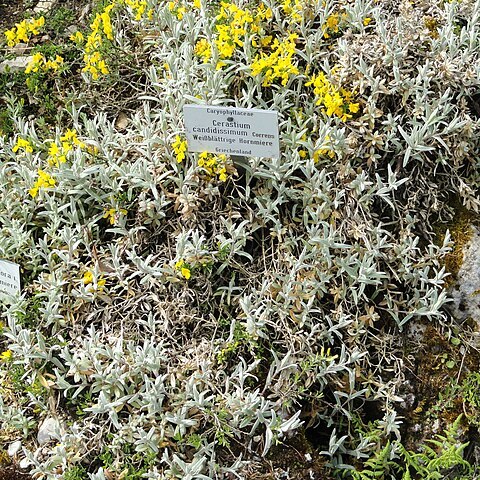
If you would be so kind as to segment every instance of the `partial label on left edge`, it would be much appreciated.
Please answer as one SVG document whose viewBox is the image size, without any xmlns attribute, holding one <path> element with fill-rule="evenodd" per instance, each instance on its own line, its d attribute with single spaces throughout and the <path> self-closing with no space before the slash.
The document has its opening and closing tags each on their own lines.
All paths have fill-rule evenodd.
<svg viewBox="0 0 480 480">
<path fill-rule="evenodd" d="M 21 288 L 20 281 L 20 267 L 15 263 L 3 260 L 0 260 L 0 292 L 7 293 L 13 295 L 20 293 Z"/>
</svg>

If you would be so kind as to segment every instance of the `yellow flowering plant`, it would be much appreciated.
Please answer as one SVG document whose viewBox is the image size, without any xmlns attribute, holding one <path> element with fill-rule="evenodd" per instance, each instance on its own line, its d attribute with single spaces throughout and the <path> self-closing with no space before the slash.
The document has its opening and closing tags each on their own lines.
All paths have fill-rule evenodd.
<svg viewBox="0 0 480 480">
<path fill-rule="evenodd" d="M 9 362 L 12 360 L 13 356 L 13 354 L 11 350 L 5 350 L 7 351 L 3 351 L 0 355 L 0 360 L 4 362 Z"/>
<path fill-rule="evenodd" d="M 227 166 L 227 156 L 224 154 L 216 155 L 205 152 L 199 153 L 198 161 L 198 165 L 206 174 L 210 179 L 217 178 L 219 181 L 224 182 L 228 179 Z"/>
<path fill-rule="evenodd" d="M 178 20 L 182 20 L 187 10 L 185 6 L 183 6 L 178 0 L 176 1 L 172 1 L 168 2 L 168 8 L 170 12 L 174 15 L 175 15 Z"/>
<path fill-rule="evenodd" d="M 301 15 L 303 8 L 303 4 L 298 0 L 284 0 L 282 4 L 282 7 L 283 11 L 286 15 L 290 16 L 296 21 L 301 21 L 302 19 L 302 15 Z"/>
<path fill-rule="evenodd" d="M 207 39 L 201 39 L 196 43 L 195 48 L 195 54 L 202 59 L 204 63 L 208 62 L 212 56 L 212 49 L 211 45 L 208 41 Z"/>
<path fill-rule="evenodd" d="M 346 13 L 333 13 L 328 16 L 323 27 L 323 37 L 326 39 L 334 38 L 341 35 L 341 30 L 346 24 Z"/>
<path fill-rule="evenodd" d="M 43 170 L 39 169 L 37 172 L 38 177 L 33 186 L 29 191 L 29 193 L 33 199 L 37 196 L 40 189 L 50 189 L 55 187 L 56 183 L 55 178 L 48 173 Z"/>
<path fill-rule="evenodd" d="M 75 148 L 86 149 L 86 145 L 78 139 L 77 133 L 75 129 L 67 129 L 64 134 L 60 136 L 60 142 L 54 141 L 49 144 L 47 161 L 49 166 L 53 166 L 58 167 L 62 163 L 66 163 L 69 152 L 73 152 Z"/>
<path fill-rule="evenodd" d="M 191 279 L 191 273 L 192 267 L 186 262 L 182 259 L 181 259 L 175 263 L 175 269 L 180 272 L 181 275 L 187 280 Z"/>
<path fill-rule="evenodd" d="M 262 3 L 254 10 L 239 7 L 233 3 L 223 1 L 221 4 L 220 11 L 216 17 L 216 27 L 217 35 L 214 43 L 220 60 L 217 65 L 217 69 L 222 68 L 225 64 L 224 60 L 232 57 L 237 48 L 243 47 L 245 39 L 248 35 L 254 47 L 258 47 L 260 43 L 264 43 L 263 27 L 263 23 L 271 19 L 273 14 L 271 9 Z"/>
<path fill-rule="evenodd" d="M 255 58 L 250 67 L 252 76 L 262 75 L 263 79 L 262 86 L 269 86 L 278 80 L 285 87 L 290 77 L 299 73 L 299 69 L 295 62 L 294 58 L 296 46 L 295 42 L 298 38 L 297 34 L 291 32 L 288 37 L 282 40 L 275 38 L 271 46 L 269 53 L 261 52 Z"/>
<path fill-rule="evenodd" d="M 452 314 L 446 265 L 452 241 L 434 234 L 439 223 L 457 215 L 447 199 L 459 197 L 468 210 L 479 210 L 475 93 L 479 55 L 477 22 L 461 20 L 480 17 L 478 1 L 413 3 L 300 0 L 176 0 L 107 0 L 96 2 L 91 14 L 58 29 L 56 9 L 46 16 L 45 37 L 35 39 L 29 31 L 30 45 L 6 50 L 7 58 L 33 56 L 25 77 L 37 81 L 37 95 L 23 85 L 24 73 L 5 72 L 0 94 L 6 108 L 0 112 L 0 225 L 0 256 L 21 265 L 21 294 L 8 301 L 0 294 L 0 319 L 4 322 L 0 372 L 4 430 L 26 439 L 20 447 L 36 473 L 61 478 L 90 475 L 122 476 L 121 471 L 142 471 L 146 477 L 262 477 L 267 470 L 294 478 L 358 476 L 378 463 L 380 479 L 387 454 L 402 452 L 398 437 L 410 434 L 398 418 L 414 410 L 404 403 L 405 383 L 418 381 L 405 368 L 410 320 L 448 331 Z M 319 437 L 315 459 L 286 467 L 281 459 L 282 442 L 327 419 L 328 433 Z M 191 103 L 209 108 L 202 125 L 224 146 L 213 152 L 188 153 L 183 107 Z M 60 413 L 61 445 L 39 445 L 31 440 L 53 414 L 44 407 L 61 398 L 69 400 Z M 252 108 L 277 112 L 279 156 L 257 158 L 255 145 L 276 144 L 277 138 Z M 394 455 L 388 460 L 399 479 L 409 474 Z M 240 462 L 227 454 L 239 444 L 249 445 Z M 459 460 L 444 469 L 471 478 Z M 448 340 L 449 355 L 460 367 L 462 356 Z M 302 441 L 298 453 L 305 459 L 312 446 Z M 0 291 L 11 280 L 0 267 Z M 458 339 L 469 336 L 458 321 Z M 409 365 L 418 373 L 416 359 L 409 355 Z M 8 35 L 16 43 L 22 29 Z M 280 455 L 267 455 L 276 443 Z M 247 141 L 228 144 L 234 135 Z M 63 33 L 73 23 L 80 31 Z"/>
<path fill-rule="evenodd" d="M 64 62 L 63 56 L 56 55 L 54 59 L 47 59 L 42 53 L 36 52 L 32 57 L 32 58 L 25 68 L 25 72 L 27 75 L 31 73 L 52 71 L 57 72 L 62 66 Z"/>
<path fill-rule="evenodd" d="M 22 42 L 28 43 L 32 35 L 38 35 L 45 23 L 45 18 L 42 16 L 36 19 L 34 18 L 25 19 L 20 22 L 15 24 L 13 28 L 4 32 L 7 42 L 8 47 L 13 47 L 19 43 Z"/>
<path fill-rule="evenodd" d="M 83 275 L 82 282 L 85 286 L 87 290 L 92 292 L 95 291 L 99 291 L 99 292 L 103 291 L 106 283 L 106 280 L 101 276 L 97 280 L 92 270 L 86 270 Z"/>
<path fill-rule="evenodd" d="M 186 140 L 183 140 L 179 135 L 175 135 L 175 140 L 172 144 L 173 149 L 178 163 L 181 163 L 186 157 L 187 148 L 187 144 Z"/>
<path fill-rule="evenodd" d="M 33 147 L 29 141 L 25 139 L 19 138 L 18 139 L 15 145 L 13 146 L 12 151 L 15 153 L 19 152 L 19 151 L 23 153 L 33 153 Z"/>
<path fill-rule="evenodd" d="M 316 105 L 322 107 L 322 111 L 329 117 L 335 116 L 339 118 L 344 122 L 352 118 L 353 114 L 357 113 L 360 107 L 359 103 L 353 102 L 353 93 L 343 88 L 336 87 L 326 76 L 322 71 L 312 77 L 305 85 L 314 87 L 314 94 L 317 96 Z"/>
<path fill-rule="evenodd" d="M 115 208 L 111 207 L 113 208 L 106 209 L 104 213 L 103 218 L 108 220 L 108 222 L 112 225 L 117 225 L 119 220 L 127 215 L 128 211 L 126 209 L 122 208 Z"/>
</svg>

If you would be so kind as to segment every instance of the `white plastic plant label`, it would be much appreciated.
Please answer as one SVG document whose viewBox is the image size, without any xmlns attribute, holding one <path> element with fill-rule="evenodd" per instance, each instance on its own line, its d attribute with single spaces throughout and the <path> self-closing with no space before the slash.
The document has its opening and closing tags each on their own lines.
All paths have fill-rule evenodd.
<svg viewBox="0 0 480 480">
<path fill-rule="evenodd" d="M 278 121 L 278 112 L 266 110 L 196 105 L 186 105 L 183 110 L 188 148 L 190 152 L 206 152 L 239 156 L 253 156 L 275 158 L 280 157 Z"/>
<path fill-rule="evenodd" d="M 13 295 L 20 293 L 21 288 L 20 283 L 20 269 L 19 265 L 9 261 L 4 260 L 0 260 L 0 292 L 2 292 Z"/>
</svg>

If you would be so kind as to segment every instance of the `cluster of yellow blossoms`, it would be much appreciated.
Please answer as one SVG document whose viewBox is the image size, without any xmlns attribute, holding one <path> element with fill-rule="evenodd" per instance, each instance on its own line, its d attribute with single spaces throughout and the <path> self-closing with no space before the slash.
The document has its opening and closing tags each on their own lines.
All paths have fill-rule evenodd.
<svg viewBox="0 0 480 480">
<path fill-rule="evenodd" d="M 225 154 L 218 155 L 210 154 L 206 152 L 202 152 L 199 156 L 198 162 L 198 166 L 204 170 L 209 177 L 213 178 L 217 176 L 221 182 L 225 182 L 228 178 L 226 164 L 227 166 L 227 158 Z"/>
<path fill-rule="evenodd" d="M 77 32 L 69 38 L 79 44 L 85 43 L 84 48 L 84 54 L 83 58 L 85 65 L 82 71 L 90 74 L 93 80 L 97 80 L 100 76 L 109 74 L 109 70 L 103 54 L 103 50 L 107 43 L 106 40 L 110 41 L 114 41 L 114 34 L 112 25 L 111 14 L 113 9 L 120 6 L 126 6 L 133 15 L 136 21 L 140 21 L 145 15 L 150 21 L 153 17 L 153 9 L 147 9 L 148 5 L 146 0 L 114 0 L 104 7 L 102 13 L 97 13 L 93 21 L 90 25 L 91 30 L 85 41 L 82 32 Z"/>
<path fill-rule="evenodd" d="M 8 46 L 12 47 L 21 42 L 28 43 L 30 35 L 37 35 L 40 33 L 40 29 L 44 26 L 45 20 L 43 16 L 42 16 L 37 19 L 30 18 L 15 24 L 13 28 L 4 32 L 4 34 L 6 37 Z"/>
<path fill-rule="evenodd" d="M 39 53 L 35 53 L 30 61 L 26 67 L 25 72 L 26 74 L 30 74 L 32 72 L 44 71 L 45 72 L 50 70 L 57 71 L 63 64 L 64 59 L 57 54 L 54 60 L 47 60 L 43 54 Z"/>
<path fill-rule="evenodd" d="M 329 135 L 326 136 L 320 148 L 317 148 L 313 153 L 313 158 L 314 162 L 318 162 L 321 157 L 326 158 L 334 159 L 336 155 L 334 150 L 332 146 L 331 140 Z M 308 151 L 302 148 L 298 150 L 299 156 L 302 158 L 306 158 L 308 155 Z M 302 141 L 307 141 L 307 134 L 302 135 Z M 309 135 L 313 135 L 312 133 Z"/>
<path fill-rule="evenodd" d="M 176 135 L 175 140 L 172 145 L 172 147 L 176 156 L 177 162 L 180 163 L 185 159 L 187 150 L 187 144 L 186 140 L 184 140 L 178 135 Z"/>
<path fill-rule="evenodd" d="M 85 144 L 78 139 L 76 131 L 68 129 L 67 130 L 64 135 L 60 137 L 60 141 L 61 145 L 58 145 L 57 142 L 51 142 L 49 148 L 48 153 L 48 157 L 47 161 L 49 166 L 54 166 L 58 167 L 60 163 L 65 163 L 67 159 L 67 154 L 71 151 L 76 147 L 85 148 Z"/>
<path fill-rule="evenodd" d="M 204 63 L 207 63 L 210 59 L 212 55 L 212 48 L 209 42 L 205 39 L 201 39 L 196 43 L 195 48 L 195 54 L 202 59 Z"/>
<path fill-rule="evenodd" d="M 171 1 L 168 3 L 168 7 L 171 13 L 175 15 L 178 20 L 182 20 L 185 13 L 186 13 L 186 9 L 184 6 L 180 6 L 177 2 Z"/>
<path fill-rule="evenodd" d="M 248 9 L 242 9 L 231 3 L 227 2 L 222 2 L 220 12 L 216 17 L 217 23 L 216 28 L 218 35 L 215 41 L 215 46 L 219 53 L 220 61 L 216 68 L 220 68 L 225 64 L 221 60 L 231 58 L 237 47 L 243 47 L 246 34 L 259 34 L 261 31 L 261 25 L 263 21 L 271 19 L 273 15 L 272 10 L 261 3 L 254 12 Z M 256 40 L 252 39 L 252 44 Z"/>
<path fill-rule="evenodd" d="M 104 8 L 103 13 L 97 13 L 93 21 L 90 25 L 91 31 L 86 40 L 83 59 L 85 63 L 82 71 L 91 74 L 93 80 L 99 79 L 100 74 L 105 75 L 109 73 L 106 63 L 100 50 L 104 44 L 104 37 L 110 41 L 114 40 L 110 14 L 116 3 L 111 3 Z M 80 43 L 83 39 L 76 34 L 70 38 Z"/>
<path fill-rule="evenodd" d="M 300 73 L 297 67 L 293 62 L 293 58 L 295 54 L 295 41 L 299 36 L 296 34 L 290 34 L 287 38 L 282 41 L 275 39 L 271 46 L 272 53 L 267 54 L 263 52 L 256 56 L 251 66 L 251 74 L 254 76 L 263 74 L 262 86 L 270 86 L 275 80 L 281 80 L 281 84 L 285 86 L 290 76 Z"/>
<path fill-rule="evenodd" d="M 111 208 L 106 210 L 103 216 L 103 218 L 108 219 L 108 220 L 111 225 L 115 225 L 121 217 L 127 215 L 128 211 L 125 209 L 121 208 L 119 209 L 115 208 Z"/>
<path fill-rule="evenodd" d="M 352 114 L 357 113 L 359 109 L 359 103 L 352 103 L 353 93 L 343 88 L 338 88 L 329 81 L 322 71 L 318 74 L 313 76 L 310 81 L 306 83 L 306 86 L 314 86 L 314 92 L 317 97 L 316 105 L 322 107 L 327 116 L 335 116 L 344 121 L 352 118 Z"/>
<path fill-rule="evenodd" d="M 16 153 L 20 150 L 22 150 L 24 154 L 25 153 L 33 153 L 33 148 L 30 142 L 27 140 L 20 138 L 19 138 L 16 143 L 12 149 L 13 152 Z"/>
<path fill-rule="evenodd" d="M 184 16 L 187 11 L 187 7 L 181 4 L 182 3 L 178 0 L 174 0 L 176 1 L 172 1 L 168 2 L 168 8 L 171 13 L 179 20 L 182 20 Z M 196 9 L 201 9 L 201 0 L 193 0 L 193 7 Z"/>
<path fill-rule="evenodd" d="M 0 354 L 0 360 L 4 362 L 8 362 L 12 360 L 13 356 L 13 354 L 11 350 L 6 350 Z"/>
<path fill-rule="evenodd" d="M 89 292 L 93 292 L 95 290 L 101 291 L 103 290 L 106 283 L 106 281 L 102 276 L 97 280 L 96 285 L 96 289 L 94 280 L 95 278 L 93 273 L 91 270 L 87 270 L 84 274 L 82 279 L 84 284 Z"/>
<path fill-rule="evenodd" d="M 50 142 L 48 153 L 47 162 L 49 167 L 58 167 L 60 163 L 66 163 L 68 153 L 76 147 L 85 148 L 85 144 L 78 139 L 76 131 L 68 128 L 60 138 L 60 145 L 56 142 Z M 39 168 L 37 174 L 37 178 L 33 186 L 28 192 L 34 199 L 38 194 L 39 190 L 43 188 L 53 188 L 56 184 L 55 178 L 47 172 Z M 18 154 L 33 153 L 33 145 L 27 140 L 19 138 L 12 149 L 13 152 Z"/>
<path fill-rule="evenodd" d="M 44 171 L 39 168 L 37 172 L 38 176 L 34 184 L 34 186 L 29 190 L 29 194 L 34 198 L 38 195 L 39 188 L 53 188 L 56 184 L 55 179 L 51 175 Z"/>
<path fill-rule="evenodd" d="M 284 13 L 292 18 L 296 22 L 301 22 L 303 18 L 303 4 L 305 3 L 298 0 L 284 0 L 282 6 Z"/>
<path fill-rule="evenodd" d="M 187 281 L 191 278 L 191 267 L 182 259 L 178 261 L 177 261 L 175 265 L 175 267 Z"/>
<path fill-rule="evenodd" d="M 135 21 L 140 21 L 144 17 L 145 13 L 148 20 L 152 20 L 154 12 L 152 8 L 147 10 L 148 5 L 146 0 L 124 0 L 126 6 L 130 8 L 134 15 Z"/>
</svg>

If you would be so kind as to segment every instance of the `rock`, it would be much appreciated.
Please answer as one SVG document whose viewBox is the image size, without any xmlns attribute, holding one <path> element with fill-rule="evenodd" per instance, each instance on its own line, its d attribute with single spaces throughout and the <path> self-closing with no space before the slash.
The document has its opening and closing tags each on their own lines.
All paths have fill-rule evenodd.
<svg viewBox="0 0 480 480">
<path fill-rule="evenodd" d="M 52 8 L 55 3 L 55 0 L 40 0 L 34 9 L 34 13 L 38 14 L 40 13 L 44 13 L 48 12 Z"/>
<path fill-rule="evenodd" d="M 31 461 L 27 458 L 23 458 L 19 463 L 19 467 L 22 469 L 28 469 L 30 467 L 31 463 Z"/>
<path fill-rule="evenodd" d="M 460 323 L 470 318 L 480 322 L 480 230 L 473 226 L 472 227 L 473 234 L 468 244 L 464 247 L 463 254 L 463 261 L 457 275 L 457 282 L 451 287 L 450 296 L 454 299 L 451 308 L 452 314 Z"/>
<path fill-rule="evenodd" d="M 40 426 L 37 435 L 37 440 L 40 446 L 48 443 L 52 440 L 56 439 L 58 436 L 60 425 L 58 420 L 52 417 L 51 417 L 44 420 Z"/>
<path fill-rule="evenodd" d="M 117 117 L 116 121 L 115 122 L 115 128 L 120 131 L 121 131 L 125 130 L 128 125 L 130 121 L 128 117 L 124 112 L 120 112 Z"/>
<path fill-rule="evenodd" d="M 9 445 L 7 452 L 10 457 L 14 457 L 18 452 L 21 449 L 22 443 L 21 441 L 15 441 Z"/>
<path fill-rule="evenodd" d="M 65 31 L 65 35 L 66 37 L 70 37 L 71 35 L 77 33 L 75 32 L 79 31 L 78 27 L 75 25 L 71 25 L 67 27 Z"/>
<path fill-rule="evenodd" d="M 10 60 L 6 60 L 0 63 L 0 73 L 5 73 L 9 71 L 13 72 L 17 72 L 25 69 L 28 64 L 32 59 L 32 56 L 20 56 Z"/>
<path fill-rule="evenodd" d="M 10 48 L 12 52 L 13 53 L 17 55 L 21 55 L 29 48 L 28 44 L 21 42 Z"/>
</svg>

